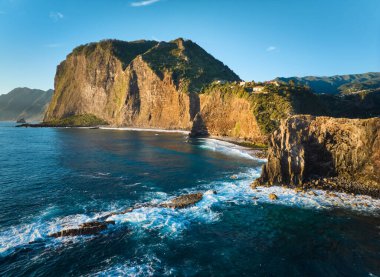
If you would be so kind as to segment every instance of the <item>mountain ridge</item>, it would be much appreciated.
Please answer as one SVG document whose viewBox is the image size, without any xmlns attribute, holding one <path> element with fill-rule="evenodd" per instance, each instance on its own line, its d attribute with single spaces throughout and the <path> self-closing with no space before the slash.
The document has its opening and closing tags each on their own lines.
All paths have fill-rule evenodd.
<svg viewBox="0 0 380 277">
<path fill-rule="evenodd" d="M 25 87 L 20 87 L 14 89 L 8 93 L 0 95 L 0 121 L 15 121 L 22 118 L 26 120 L 38 121 L 43 119 L 44 114 L 47 107 L 53 94 L 53 90 L 47 90 L 47 91 L 36 89 L 32 89 Z"/>
<path fill-rule="evenodd" d="M 360 90 L 375 89 L 380 88 L 380 72 L 366 72 L 368 73 L 352 74 L 339 75 L 327 76 L 315 76 L 293 77 L 278 77 L 274 79 L 277 81 L 288 83 L 291 81 L 295 82 L 296 84 L 300 84 L 309 86 L 315 93 L 338 94 L 347 94 L 354 93 Z"/>
</svg>

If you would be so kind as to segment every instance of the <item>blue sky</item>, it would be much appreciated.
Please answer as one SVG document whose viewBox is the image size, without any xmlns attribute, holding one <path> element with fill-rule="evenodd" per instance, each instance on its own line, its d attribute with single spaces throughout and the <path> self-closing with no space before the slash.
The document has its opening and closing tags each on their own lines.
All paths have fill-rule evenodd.
<svg viewBox="0 0 380 277">
<path fill-rule="evenodd" d="M 329 75 L 380 71 L 380 0 L 192 0 L 21 0 L 0 0 L 0 93 L 5 93 L 16 87 L 25 86 L 43 89 L 53 88 L 56 65 L 76 46 L 85 43 L 107 38 L 130 40 L 144 39 L 169 40 L 181 37 L 193 40 L 214 56 L 225 63 L 243 79 L 261 81 L 280 76 Z"/>
</svg>

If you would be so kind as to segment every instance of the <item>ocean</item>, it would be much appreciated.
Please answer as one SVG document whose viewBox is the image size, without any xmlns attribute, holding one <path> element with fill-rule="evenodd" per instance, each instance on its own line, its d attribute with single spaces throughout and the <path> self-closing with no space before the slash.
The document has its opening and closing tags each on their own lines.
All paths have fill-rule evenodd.
<svg viewBox="0 0 380 277">
<path fill-rule="evenodd" d="M 341 193 L 328 197 L 324 191 L 315 191 L 315 195 L 310 193 L 297 193 L 293 190 L 280 187 L 250 189 L 249 184 L 259 176 L 264 160 L 256 158 L 242 147 L 213 139 L 187 139 L 186 134 L 154 131 L 66 128 L 14 128 L 15 123 L 1 122 L 0 130 L 0 276 L 380 276 L 380 201 L 366 196 L 357 196 Z M 77 227 L 80 223 L 89 222 L 110 212 L 122 211 L 137 204 L 159 203 L 180 195 L 195 192 L 205 193 L 202 200 L 192 207 L 178 210 L 155 207 L 143 207 L 126 214 L 111 216 L 116 223 L 98 235 L 60 238 L 53 238 L 48 235 L 64 229 Z M 269 193 L 275 193 L 279 199 L 272 201 L 268 198 Z"/>
</svg>

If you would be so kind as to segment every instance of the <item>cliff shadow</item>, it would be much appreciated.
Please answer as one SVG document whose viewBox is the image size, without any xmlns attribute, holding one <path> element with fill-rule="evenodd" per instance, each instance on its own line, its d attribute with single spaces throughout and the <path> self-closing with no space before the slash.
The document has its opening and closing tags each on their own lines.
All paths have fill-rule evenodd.
<svg viewBox="0 0 380 277">
<path fill-rule="evenodd" d="M 191 93 L 189 94 L 189 98 L 190 108 L 189 106 L 190 119 L 191 121 L 195 121 L 195 118 L 198 113 L 200 113 L 200 98 L 198 94 L 196 93 Z"/>
<path fill-rule="evenodd" d="M 202 117 L 200 112 L 198 112 L 195 116 L 191 130 L 191 131 L 189 135 L 191 137 L 205 137 L 209 136 L 209 133 L 206 125 Z"/>
<path fill-rule="evenodd" d="M 319 142 L 316 137 L 311 137 L 308 141 L 304 142 L 305 156 L 305 160 L 304 179 L 319 177 L 334 177 L 338 174 L 335 170 L 334 160 L 331 152 L 327 149 L 325 145 Z"/>
<path fill-rule="evenodd" d="M 140 111 L 141 104 L 140 95 L 140 90 L 138 86 L 138 79 L 137 75 L 135 71 L 132 71 L 130 77 L 129 86 L 128 88 L 129 92 L 126 97 L 125 104 L 129 109 L 130 111 L 130 116 L 133 117 L 141 112 Z"/>
</svg>

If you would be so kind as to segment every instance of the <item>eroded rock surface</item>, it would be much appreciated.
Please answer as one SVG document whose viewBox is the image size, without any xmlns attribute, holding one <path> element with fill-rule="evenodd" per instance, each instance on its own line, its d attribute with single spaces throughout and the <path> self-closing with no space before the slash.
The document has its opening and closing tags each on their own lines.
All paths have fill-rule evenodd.
<svg viewBox="0 0 380 277">
<path fill-rule="evenodd" d="M 96 222 L 90 222 L 84 223 L 79 225 L 79 228 L 67 229 L 61 231 L 56 233 L 50 234 L 49 236 L 55 238 L 69 236 L 91 235 L 96 235 L 102 231 L 107 229 L 109 224 L 115 224 L 115 222 L 114 221 L 110 221 L 102 222 L 94 221 Z"/>
<path fill-rule="evenodd" d="M 192 194 L 182 195 L 173 199 L 166 203 L 161 204 L 162 207 L 168 208 L 172 208 L 179 209 L 186 208 L 195 204 L 202 200 L 203 196 L 203 194 L 201 193 L 194 193 Z"/>
<path fill-rule="evenodd" d="M 290 117 L 282 122 L 279 130 L 275 131 L 270 138 L 267 164 L 263 166 L 262 176 L 256 182 L 260 184 L 319 187 L 334 190 L 342 190 L 350 192 L 368 194 L 373 196 L 380 197 L 380 118 L 362 119 L 352 119 L 310 116 L 305 114 Z"/>
</svg>

